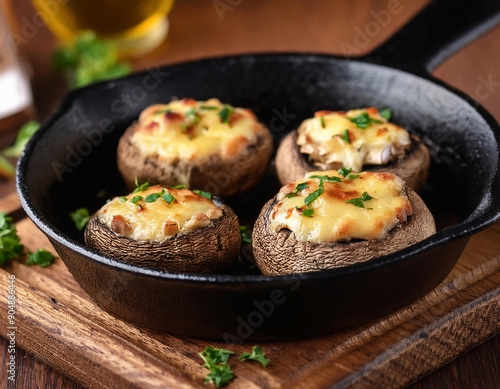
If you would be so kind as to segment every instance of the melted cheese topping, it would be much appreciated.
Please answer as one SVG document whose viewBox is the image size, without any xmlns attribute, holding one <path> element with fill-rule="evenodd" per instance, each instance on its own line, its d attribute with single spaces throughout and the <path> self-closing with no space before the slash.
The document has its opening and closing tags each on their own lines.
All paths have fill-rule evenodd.
<svg viewBox="0 0 500 389">
<path fill-rule="evenodd" d="M 305 120 L 298 129 L 297 145 L 301 146 L 301 152 L 309 155 L 311 163 L 325 170 L 343 167 L 350 168 L 358 172 L 362 170 L 364 164 L 385 164 L 405 154 L 411 147 L 411 138 L 406 130 L 389 122 L 381 116 L 376 108 L 368 108 L 343 112 L 321 111 L 315 113 L 315 117 Z M 365 128 L 359 128 L 351 119 L 357 116 L 367 114 L 374 120 Z"/>
<path fill-rule="evenodd" d="M 218 99 L 211 99 L 204 102 L 186 98 L 182 100 L 173 101 L 168 104 L 159 104 L 148 107 L 141 114 L 139 118 L 139 126 L 132 136 L 132 142 L 139 150 L 142 157 L 156 156 L 164 160 L 172 160 L 179 159 L 190 160 L 207 158 L 214 154 L 227 158 L 240 154 L 248 145 L 256 142 L 257 134 L 263 127 L 256 119 L 255 115 L 249 109 L 237 108 L 222 104 Z"/>
<path fill-rule="evenodd" d="M 161 241 L 172 238 L 175 234 L 183 234 L 195 229 L 210 225 L 212 221 L 222 217 L 222 209 L 218 207 L 209 199 L 186 189 L 175 189 L 164 186 L 156 185 L 145 190 L 122 197 L 116 197 L 103 206 L 98 212 L 98 217 L 101 222 L 119 235 L 128 237 L 135 240 L 144 241 Z M 149 196 L 157 193 L 170 194 L 175 199 L 169 203 L 161 197 L 152 202 L 147 202 Z M 139 196 L 143 198 L 135 202 L 131 201 Z"/>
<path fill-rule="evenodd" d="M 412 207 L 404 191 L 404 181 L 393 174 L 365 172 L 359 173 L 359 177 L 346 178 L 335 171 L 309 172 L 304 179 L 293 182 L 281 188 L 277 196 L 278 201 L 270 215 L 270 228 L 277 232 L 281 229 L 290 229 L 297 240 L 317 243 L 326 242 L 349 241 L 353 239 L 362 239 L 367 240 L 385 237 L 389 231 L 407 220 L 407 216 L 412 214 Z M 319 176 L 338 177 L 343 181 L 336 183 L 323 178 L 323 192 L 306 207 L 305 198 L 320 188 L 321 180 L 311 176 Z M 347 201 L 362 198 L 365 192 L 373 198 L 361 202 L 364 208 Z M 300 190 L 295 190 L 300 183 L 307 183 L 307 188 Z M 312 209 L 313 214 L 309 217 L 304 215 L 305 209 Z"/>
</svg>

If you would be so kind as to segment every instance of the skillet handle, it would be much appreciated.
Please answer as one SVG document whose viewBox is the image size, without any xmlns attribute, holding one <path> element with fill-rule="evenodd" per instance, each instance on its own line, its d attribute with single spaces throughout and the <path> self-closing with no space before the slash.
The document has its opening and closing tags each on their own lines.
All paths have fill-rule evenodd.
<svg viewBox="0 0 500 389">
<path fill-rule="evenodd" d="M 359 58 L 366 61 L 419 73 L 430 73 L 447 58 L 500 23 L 500 0 L 434 0 L 412 20 L 385 43 L 366 56 Z"/>
</svg>

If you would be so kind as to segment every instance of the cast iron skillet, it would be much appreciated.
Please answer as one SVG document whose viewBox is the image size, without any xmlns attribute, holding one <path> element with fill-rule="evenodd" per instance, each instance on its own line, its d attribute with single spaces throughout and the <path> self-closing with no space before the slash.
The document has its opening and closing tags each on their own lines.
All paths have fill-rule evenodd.
<svg viewBox="0 0 500 389">
<path fill-rule="evenodd" d="M 497 23 L 500 15 L 496 1 L 475 1 L 473 9 L 464 2 L 448 1 L 433 3 L 387 43 L 366 57 L 356 60 L 320 55 L 286 54 L 247 55 L 201 60 L 162 68 L 158 71 L 140 73 L 116 81 L 97 84 L 69 94 L 58 111 L 45 123 L 26 148 L 19 162 L 17 184 L 22 204 L 28 215 L 47 236 L 79 284 L 105 310 L 138 324 L 175 333 L 233 341 L 288 338 L 317 335 L 382 316 L 421 297 L 438 285 L 453 267 L 471 235 L 493 223 L 500 218 L 499 126 L 476 101 L 430 77 L 429 72 L 450 54 Z M 423 194 L 438 220 L 439 233 L 418 244 L 391 255 L 343 269 L 277 277 L 263 276 L 246 264 L 237 265 L 226 274 L 204 275 L 166 273 L 123 264 L 85 248 L 82 233 L 76 230 L 68 216 L 70 211 L 83 206 L 96 210 L 109 197 L 127 192 L 116 168 L 116 148 L 119 137 L 146 105 L 169 101 L 173 96 L 206 99 L 214 96 L 234 105 L 252 108 L 274 133 L 276 141 L 316 110 L 332 110 L 371 106 L 394 109 L 394 121 L 419 135 L 430 148 L 432 155 L 431 178 Z M 272 174 L 254 191 L 231 204 L 244 220 L 250 220 L 278 188 Z"/>
</svg>

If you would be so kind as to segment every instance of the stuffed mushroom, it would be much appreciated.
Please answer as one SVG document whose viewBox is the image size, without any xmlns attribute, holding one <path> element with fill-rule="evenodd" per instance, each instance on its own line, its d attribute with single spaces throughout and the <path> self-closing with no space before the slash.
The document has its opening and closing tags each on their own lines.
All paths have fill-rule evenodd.
<svg viewBox="0 0 500 389">
<path fill-rule="evenodd" d="M 127 185 L 132 189 L 136 176 L 140 182 L 148 181 L 152 183 L 172 186 L 183 185 L 189 188 L 198 188 L 224 197 L 231 196 L 244 192 L 256 183 L 266 171 L 273 150 L 272 137 L 268 129 L 260 123 L 249 109 L 237 108 L 222 103 L 216 99 L 201 102 L 186 98 L 165 104 L 159 104 L 148 107 L 141 114 L 137 122 L 127 129 L 119 142 L 117 160 L 119 169 Z"/>
<path fill-rule="evenodd" d="M 227 267 L 238 254 L 240 245 L 240 231 L 237 217 L 231 208 L 214 199 L 206 192 L 156 185 L 143 184 L 132 193 L 126 196 L 114 198 L 103 206 L 90 220 L 85 231 L 85 240 L 87 245 L 99 252 L 122 262 L 155 269 L 182 272 L 210 273 Z"/>
<path fill-rule="evenodd" d="M 353 173 L 351 169 L 342 168 L 338 171 L 320 171 L 307 173 L 303 179 L 285 185 L 274 198 L 264 206 L 255 224 L 252 237 L 252 246 L 257 265 L 264 274 L 278 275 L 316 271 L 348 266 L 392 253 L 426 239 L 436 231 L 432 215 L 420 197 L 412 190 L 406 187 L 402 179 L 390 173 L 368 172 Z"/>
<path fill-rule="evenodd" d="M 316 112 L 314 118 L 307 119 L 299 126 L 298 130 L 292 132 L 284 138 L 278 149 L 276 159 L 277 174 L 282 185 L 301 178 L 307 171 L 351 168 L 357 172 L 364 170 L 388 172 L 401 177 L 409 187 L 418 192 L 424 185 L 428 177 L 430 162 L 430 156 L 427 148 L 417 136 L 411 135 L 404 129 L 389 122 L 390 113 L 387 109 L 381 113 L 375 108 L 368 108 L 345 112 L 322 111 Z"/>
</svg>

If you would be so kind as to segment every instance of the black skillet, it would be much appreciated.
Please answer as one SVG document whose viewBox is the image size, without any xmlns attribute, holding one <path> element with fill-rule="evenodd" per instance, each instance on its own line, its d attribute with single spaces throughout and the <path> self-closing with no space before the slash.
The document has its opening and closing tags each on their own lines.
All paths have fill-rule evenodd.
<svg viewBox="0 0 500 389">
<path fill-rule="evenodd" d="M 17 184 L 23 206 L 29 216 L 48 237 L 72 274 L 86 292 L 105 310 L 138 324 L 176 333 L 238 341 L 250 339 L 277 339 L 317 335 L 382 316 L 423 296 L 437 286 L 454 266 L 470 236 L 498 220 L 500 216 L 499 127 L 492 117 L 475 101 L 430 76 L 429 72 L 449 55 L 496 24 L 500 19 L 498 2 L 485 0 L 472 2 L 440 1 L 432 4 L 394 37 L 370 55 L 357 60 L 321 55 L 284 54 L 247 55 L 203 60 L 165 67 L 159 71 L 139 73 L 116 81 L 97 84 L 69 94 L 58 111 L 45 123 L 26 148 L 19 162 Z M 261 120 L 269 126 L 277 140 L 319 109 L 343 110 L 371 106 L 394 109 L 394 121 L 419 135 L 429 147 L 433 156 L 430 181 L 423 194 L 438 219 L 439 232 L 427 240 L 391 255 L 343 269 L 276 277 L 262 276 L 246 263 L 237 265 L 226 274 L 204 275 L 166 273 L 122 264 L 88 249 L 83 244 L 82 233 L 77 231 L 68 217 L 70 211 L 83 206 L 95 210 L 110 196 L 126 193 L 115 163 L 117 140 L 143 108 L 153 103 L 169 101 L 173 96 L 205 99 L 215 96 L 225 102 L 254 109 Z M 231 203 L 242 218 L 251 218 L 277 189 L 276 179 L 271 175 L 252 192 Z"/>
</svg>

